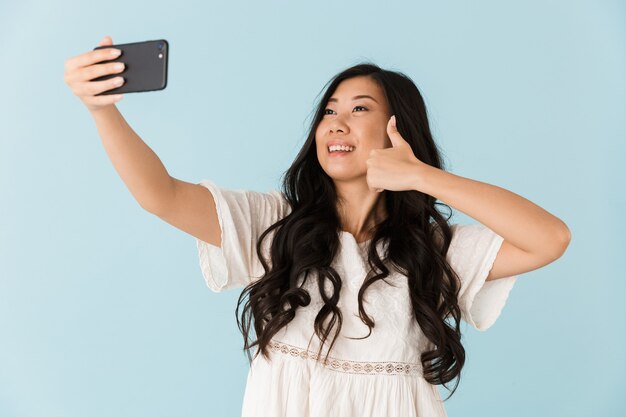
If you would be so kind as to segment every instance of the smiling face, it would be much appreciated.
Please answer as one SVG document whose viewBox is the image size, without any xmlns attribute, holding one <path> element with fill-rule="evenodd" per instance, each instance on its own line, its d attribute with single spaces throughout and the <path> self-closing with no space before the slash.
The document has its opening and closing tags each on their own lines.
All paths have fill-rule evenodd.
<svg viewBox="0 0 626 417">
<path fill-rule="evenodd" d="M 391 115 L 389 107 L 382 89 L 374 80 L 367 76 L 357 76 L 343 81 L 338 85 L 334 93 L 326 104 L 324 115 L 316 129 L 315 137 L 318 160 L 324 171 L 335 181 L 351 181 L 357 179 L 365 181 L 367 170 L 366 161 L 371 150 L 392 147 L 386 131 L 386 126 Z M 328 147 L 335 142 L 343 143 L 355 148 L 349 152 L 330 152 Z"/>
</svg>

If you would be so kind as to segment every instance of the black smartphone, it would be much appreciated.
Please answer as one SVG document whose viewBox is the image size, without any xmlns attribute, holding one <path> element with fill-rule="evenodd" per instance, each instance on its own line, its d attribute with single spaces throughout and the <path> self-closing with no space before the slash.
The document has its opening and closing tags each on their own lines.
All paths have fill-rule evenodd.
<svg viewBox="0 0 626 417">
<path fill-rule="evenodd" d="M 99 62 L 99 63 L 122 62 L 126 65 L 124 69 L 121 73 L 110 74 L 93 79 L 92 81 L 99 81 L 121 76 L 124 78 L 125 82 L 120 86 L 97 94 L 95 96 L 127 93 L 153 91 L 166 89 L 167 81 L 167 73 L 169 50 L 169 43 L 164 39 L 139 42 L 104 46 L 97 46 L 94 50 L 100 49 L 113 48 L 123 51 L 119 56 L 113 59 Z"/>
</svg>

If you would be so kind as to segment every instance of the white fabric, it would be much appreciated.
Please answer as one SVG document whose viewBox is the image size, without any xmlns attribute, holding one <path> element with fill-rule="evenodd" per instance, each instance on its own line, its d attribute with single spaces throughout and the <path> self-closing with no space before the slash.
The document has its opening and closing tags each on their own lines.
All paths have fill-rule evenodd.
<svg viewBox="0 0 626 417">
<path fill-rule="evenodd" d="M 271 363 L 261 355 L 255 358 L 249 371 L 242 409 L 242 417 L 280 417 L 284 416 L 323 417 L 329 416 L 446 417 L 446 412 L 436 386 L 429 384 L 421 375 L 420 352 L 432 347 L 415 321 L 409 297 L 406 277 L 392 270 L 386 282 L 378 281 L 367 289 L 364 296 L 364 309 L 376 323 L 369 338 L 358 340 L 346 338 L 367 336 L 368 327 L 358 318 L 357 294 L 367 271 L 367 242 L 357 243 L 353 235 L 347 232 L 340 232 L 341 248 L 332 265 L 343 279 L 339 303 L 343 316 L 342 329 L 329 356 L 330 363 L 324 365 L 314 359 L 320 344 L 313 331 L 313 321 L 323 303 L 317 289 L 316 277 L 309 277 L 304 287 L 308 290 L 312 300 L 308 306 L 299 309 L 295 318 L 272 338 Z M 201 270 L 208 287 L 216 292 L 232 288 L 241 288 L 263 275 L 263 269 L 255 249 L 257 239 L 264 230 L 289 213 L 289 205 L 280 192 L 275 190 L 269 193 L 219 188 L 212 181 L 204 180 L 199 183 L 210 190 L 214 197 L 222 233 L 222 248 L 196 239 Z M 462 281 L 459 300 L 463 320 L 483 332 L 496 321 L 516 280 L 516 276 L 485 282 L 486 278 L 504 239 L 482 224 L 463 225 L 454 223 L 452 241 L 446 258 Z M 263 253 L 267 259 L 273 231 L 264 242 Z M 322 356 L 326 354 L 331 339 L 327 339 Z M 332 286 L 327 282 L 327 293 L 331 294 Z"/>
</svg>

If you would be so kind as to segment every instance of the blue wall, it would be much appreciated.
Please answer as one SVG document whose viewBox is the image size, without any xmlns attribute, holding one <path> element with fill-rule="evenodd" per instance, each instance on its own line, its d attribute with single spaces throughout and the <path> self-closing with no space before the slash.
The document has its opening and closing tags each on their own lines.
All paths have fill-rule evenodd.
<svg viewBox="0 0 626 417">
<path fill-rule="evenodd" d="M 441 145 L 448 171 L 515 191 L 567 222 L 573 239 L 565 255 L 552 265 L 520 276 L 499 321 L 484 334 L 465 326 L 464 341 L 468 357 L 459 389 L 445 405 L 450 416 L 617 416 L 626 413 L 625 389 L 626 357 L 624 246 L 626 110 L 626 6 L 622 1 L 430 2 L 276 2 L 193 2 L 114 2 L 40 1 L 0 2 L 0 28 L 2 97 L 0 111 L 0 417 L 237 416 L 240 412 L 248 367 L 234 313 L 238 290 L 215 294 L 206 287 L 199 268 L 194 238 L 141 209 L 111 165 L 88 111 L 63 81 L 64 60 L 92 49 L 107 34 L 117 43 L 166 38 L 171 48 L 168 87 L 163 91 L 128 95 L 117 105 L 132 127 L 159 156 L 172 176 L 191 182 L 209 179 L 226 188 L 273 189 L 303 143 L 310 114 L 325 83 L 340 70 L 366 59 L 411 76 L 424 95 L 435 140 Z M 457 211 L 455 222 L 475 222 Z"/>
</svg>

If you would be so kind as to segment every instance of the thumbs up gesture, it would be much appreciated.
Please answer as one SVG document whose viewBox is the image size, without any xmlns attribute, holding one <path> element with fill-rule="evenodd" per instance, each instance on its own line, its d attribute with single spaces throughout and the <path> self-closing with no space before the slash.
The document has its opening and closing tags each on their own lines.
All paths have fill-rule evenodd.
<svg viewBox="0 0 626 417">
<path fill-rule="evenodd" d="M 422 169 L 428 165 L 417 159 L 414 154 L 410 146 L 398 132 L 394 115 L 389 120 L 387 126 L 387 133 L 393 146 L 389 148 L 371 150 L 368 160 L 366 161 L 367 169 L 366 179 L 369 187 L 378 192 L 385 190 L 394 191 L 414 190 L 419 176 Z"/>
</svg>

